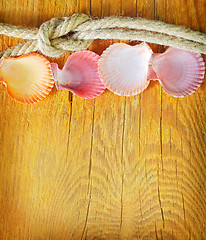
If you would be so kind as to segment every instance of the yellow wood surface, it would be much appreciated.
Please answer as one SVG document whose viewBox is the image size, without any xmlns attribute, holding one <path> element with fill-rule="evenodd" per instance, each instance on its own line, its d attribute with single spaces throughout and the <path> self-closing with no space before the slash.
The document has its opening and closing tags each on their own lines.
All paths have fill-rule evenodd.
<svg viewBox="0 0 206 240">
<path fill-rule="evenodd" d="M 94 100 L 83 100 L 65 91 L 53 91 L 44 101 L 31 105 L 22 105 L 12 100 L 6 92 L 4 86 L 0 84 L 0 229 L 0 240 L 41 240 L 96 239 L 100 240 L 111 239 L 172 239 L 176 240 L 193 239 L 206 239 L 206 93 L 205 83 L 191 96 L 180 99 L 174 98 L 166 94 L 157 82 L 151 82 L 146 91 L 139 95 L 128 98 L 115 95 L 107 90 L 104 94 Z M 11 24 L 32 27 L 38 27 L 45 21 L 57 16 L 68 16 L 76 12 L 82 12 L 100 17 L 114 15 L 139 16 L 151 19 L 158 19 L 169 23 L 180 24 L 195 30 L 206 31 L 206 0 L 26 0 L 0 0 L 0 21 Z M 89 48 L 99 54 L 114 41 L 98 40 Z M 21 40 L 0 36 L 0 51 L 16 44 Z M 163 52 L 166 48 L 150 44 L 155 52 Z M 62 59 L 52 59 L 62 67 L 69 54 Z"/>
</svg>

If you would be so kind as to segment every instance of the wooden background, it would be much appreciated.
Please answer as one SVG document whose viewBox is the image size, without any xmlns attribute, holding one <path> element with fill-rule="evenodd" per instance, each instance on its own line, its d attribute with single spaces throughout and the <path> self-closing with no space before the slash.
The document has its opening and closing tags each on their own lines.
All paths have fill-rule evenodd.
<svg viewBox="0 0 206 240">
<path fill-rule="evenodd" d="M 65 91 L 53 91 L 44 101 L 31 105 L 22 105 L 12 100 L 7 94 L 3 85 L 0 86 L 0 239 L 9 240 L 31 240 L 106 239 L 181 239 L 206 239 L 206 120 L 206 84 L 204 83 L 197 92 L 188 97 L 177 99 L 166 94 L 157 82 L 152 82 L 142 94 L 129 98 L 117 96 L 108 91 L 94 100 L 83 100 Z M 98 17 L 116 15 L 135 16 L 162 20 L 168 23 L 181 24 L 195 30 L 206 31 L 206 0 L 26 0 L 0 0 L 0 22 L 31 27 L 38 27 L 45 21 L 55 16 L 68 16 L 76 12 L 84 12 Z M 89 48 L 99 54 L 113 42 L 98 40 Z M 0 51 L 16 44 L 20 40 L 0 36 Z M 155 52 L 162 52 L 166 48 L 149 44 Z M 62 67 L 68 55 L 62 59 L 52 59 Z"/>
</svg>

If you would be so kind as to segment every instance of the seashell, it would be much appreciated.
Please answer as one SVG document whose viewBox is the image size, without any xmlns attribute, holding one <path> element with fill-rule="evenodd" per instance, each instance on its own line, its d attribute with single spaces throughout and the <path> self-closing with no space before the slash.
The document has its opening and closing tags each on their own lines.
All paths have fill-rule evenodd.
<svg viewBox="0 0 206 240">
<path fill-rule="evenodd" d="M 16 58 L 9 58 L 5 57 L 0 63 L 0 80 L 3 81 L 7 88 L 8 94 L 14 99 L 20 102 L 25 103 L 33 103 L 42 100 L 51 90 L 54 85 L 54 79 L 52 75 L 51 68 L 49 61 L 44 57 L 36 53 L 29 53 Z"/>
<path fill-rule="evenodd" d="M 154 79 L 156 73 L 156 77 L 159 81 L 163 88 L 167 93 L 176 97 L 183 97 L 192 93 L 197 90 L 203 81 L 204 77 L 205 65 L 203 59 L 200 54 L 174 48 L 169 48 L 166 52 L 162 54 L 154 54 L 151 68 L 152 68 L 149 78 Z"/>
<path fill-rule="evenodd" d="M 138 94 L 147 88 L 149 82 L 147 78 L 149 67 L 149 62 L 153 52 L 149 46 L 145 42 L 135 46 L 131 46 L 123 43 L 117 43 L 112 45 L 104 51 L 99 61 L 99 65 L 98 70 L 99 70 L 100 78 L 107 88 L 116 94 L 123 96 L 130 96 Z"/>
<path fill-rule="evenodd" d="M 72 54 L 67 60 L 62 70 L 58 69 L 57 64 L 52 64 L 52 68 L 55 80 L 55 83 L 57 90 L 68 90 L 72 92 L 82 98 L 90 99 L 99 96 L 105 89 L 105 85 L 101 82 L 98 71 L 98 67 L 99 55 L 87 50 L 79 51 Z"/>
</svg>

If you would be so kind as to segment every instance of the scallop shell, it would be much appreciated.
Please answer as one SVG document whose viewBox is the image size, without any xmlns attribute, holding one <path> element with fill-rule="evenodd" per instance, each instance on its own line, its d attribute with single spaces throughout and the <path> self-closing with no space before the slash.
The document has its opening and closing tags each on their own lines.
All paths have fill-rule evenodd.
<svg viewBox="0 0 206 240">
<path fill-rule="evenodd" d="M 104 51 L 99 61 L 99 65 L 98 69 L 99 69 L 100 78 L 107 88 L 116 94 L 123 96 L 130 96 L 138 94 L 147 88 L 149 82 L 147 78 L 149 66 L 149 61 L 153 53 L 149 46 L 145 43 L 140 44 L 135 46 L 131 46 L 123 43 L 117 43 L 112 45 Z"/>
<path fill-rule="evenodd" d="M 42 100 L 51 90 L 54 84 L 54 79 L 52 75 L 51 68 L 49 61 L 44 57 L 36 53 L 29 53 L 16 58 L 9 58 L 5 57 L 0 63 L 0 80 L 4 82 L 7 87 L 8 94 L 14 99 L 20 102 L 25 103 L 33 103 Z"/>
<path fill-rule="evenodd" d="M 99 96 L 105 89 L 104 85 L 100 79 L 98 71 L 98 67 L 99 55 L 96 54 L 90 51 L 85 50 L 83 51 L 78 51 L 74 53 L 69 57 L 62 70 L 58 69 L 58 65 L 52 64 L 52 68 L 55 79 L 55 84 L 58 90 L 68 90 L 72 92 L 82 98 L 90 99 Z"/>
<path fill-rule="evenodd" d="M 203 59 L 200 54 L 174 48 L 169 48 L 166 52 L 162 54 L 155 54 L 152 63 L 152 71 L 154 71 L 159 81 L 163 88 L 167 93 L 176 97 L 183 97 L 192 93 L 197 90 L 203 81 L 204 78 L 205 66 Z"/>
</svg>

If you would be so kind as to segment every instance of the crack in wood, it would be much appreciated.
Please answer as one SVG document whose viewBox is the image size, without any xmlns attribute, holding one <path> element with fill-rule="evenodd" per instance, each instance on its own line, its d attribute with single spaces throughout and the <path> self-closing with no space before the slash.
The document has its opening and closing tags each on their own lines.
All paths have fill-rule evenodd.
<svg viewBox="0 0 206 240">
<path fill-rule="evenodd" d="M 156 240 L 160 240 L 158 238 L 157 230 L 156 221 L 155 224 L 155 236 Z"/>
<path fill-rule="evenodd" d="M 162 134 L 162 88 L 161 91 L 161 106 L 160 121 L 160 148 L 161 160 L 162 174 L 164 172 L 163 159 L 163 149 Z"/>
<path fill-rule="evenodd" d="M 161 216 L 163 224 L 163 229 L 165 227 L 165 223 L 164 214 L 161 201 L 160 193 L 159 184 L 158 187 L 158 196 L 161 213 Z"/>
<path fill-rule="evenodd" d="M 121 158 L 122 174 L 122 178 L 121 193 L 121 202 L 120 217 L 120 231 L 122 227 L 123 217 L 123 206 L 124 208 L 123 201 L 124 185 L 124 165 L 123 161 L 124 151 L 124 141 L 125 125 L 125 119 L 126 115 L 125 117 L 126 111 L 126 98 L 125 96 L 124 102 L 124 106 L 123 121 L 122 139 L 122 149 Z"/>
<path fill-rule="evenodd" d="M 92 164 L 92 155 L 93 145 L 94 129 L 94 125 L 95 109 L 95 98 L 94 101 L 94 107 L 93 112 L 92 129 L 91 143 L 90 154 L 90 159 L 89 164 L 88 179 L 89 183 L 88 184 L 89 202 L 88 203 L 86 217 L 84 226 L 82 234 L 81 239 L 82 240 L 85 234 L 86 229 L 87 225 L 88 219 L 90 209 L 91 197 L 92 185 L 91 181 L 92 182 L 91 178 Z"/>
<path fill-rule="evenodd" d="M 71 129 L 71 125 L 72 113 L 72 109 L 73 97 L 72 93 L 69 92 L 69 94 L 68 99 L 70 103 L 70 107 L 69 120 L 69 129 L 67 141 L 67 149 L 66 162 L 68 160 L 68 156 L 69 146 L 69 142 Z"/>
</svg>

